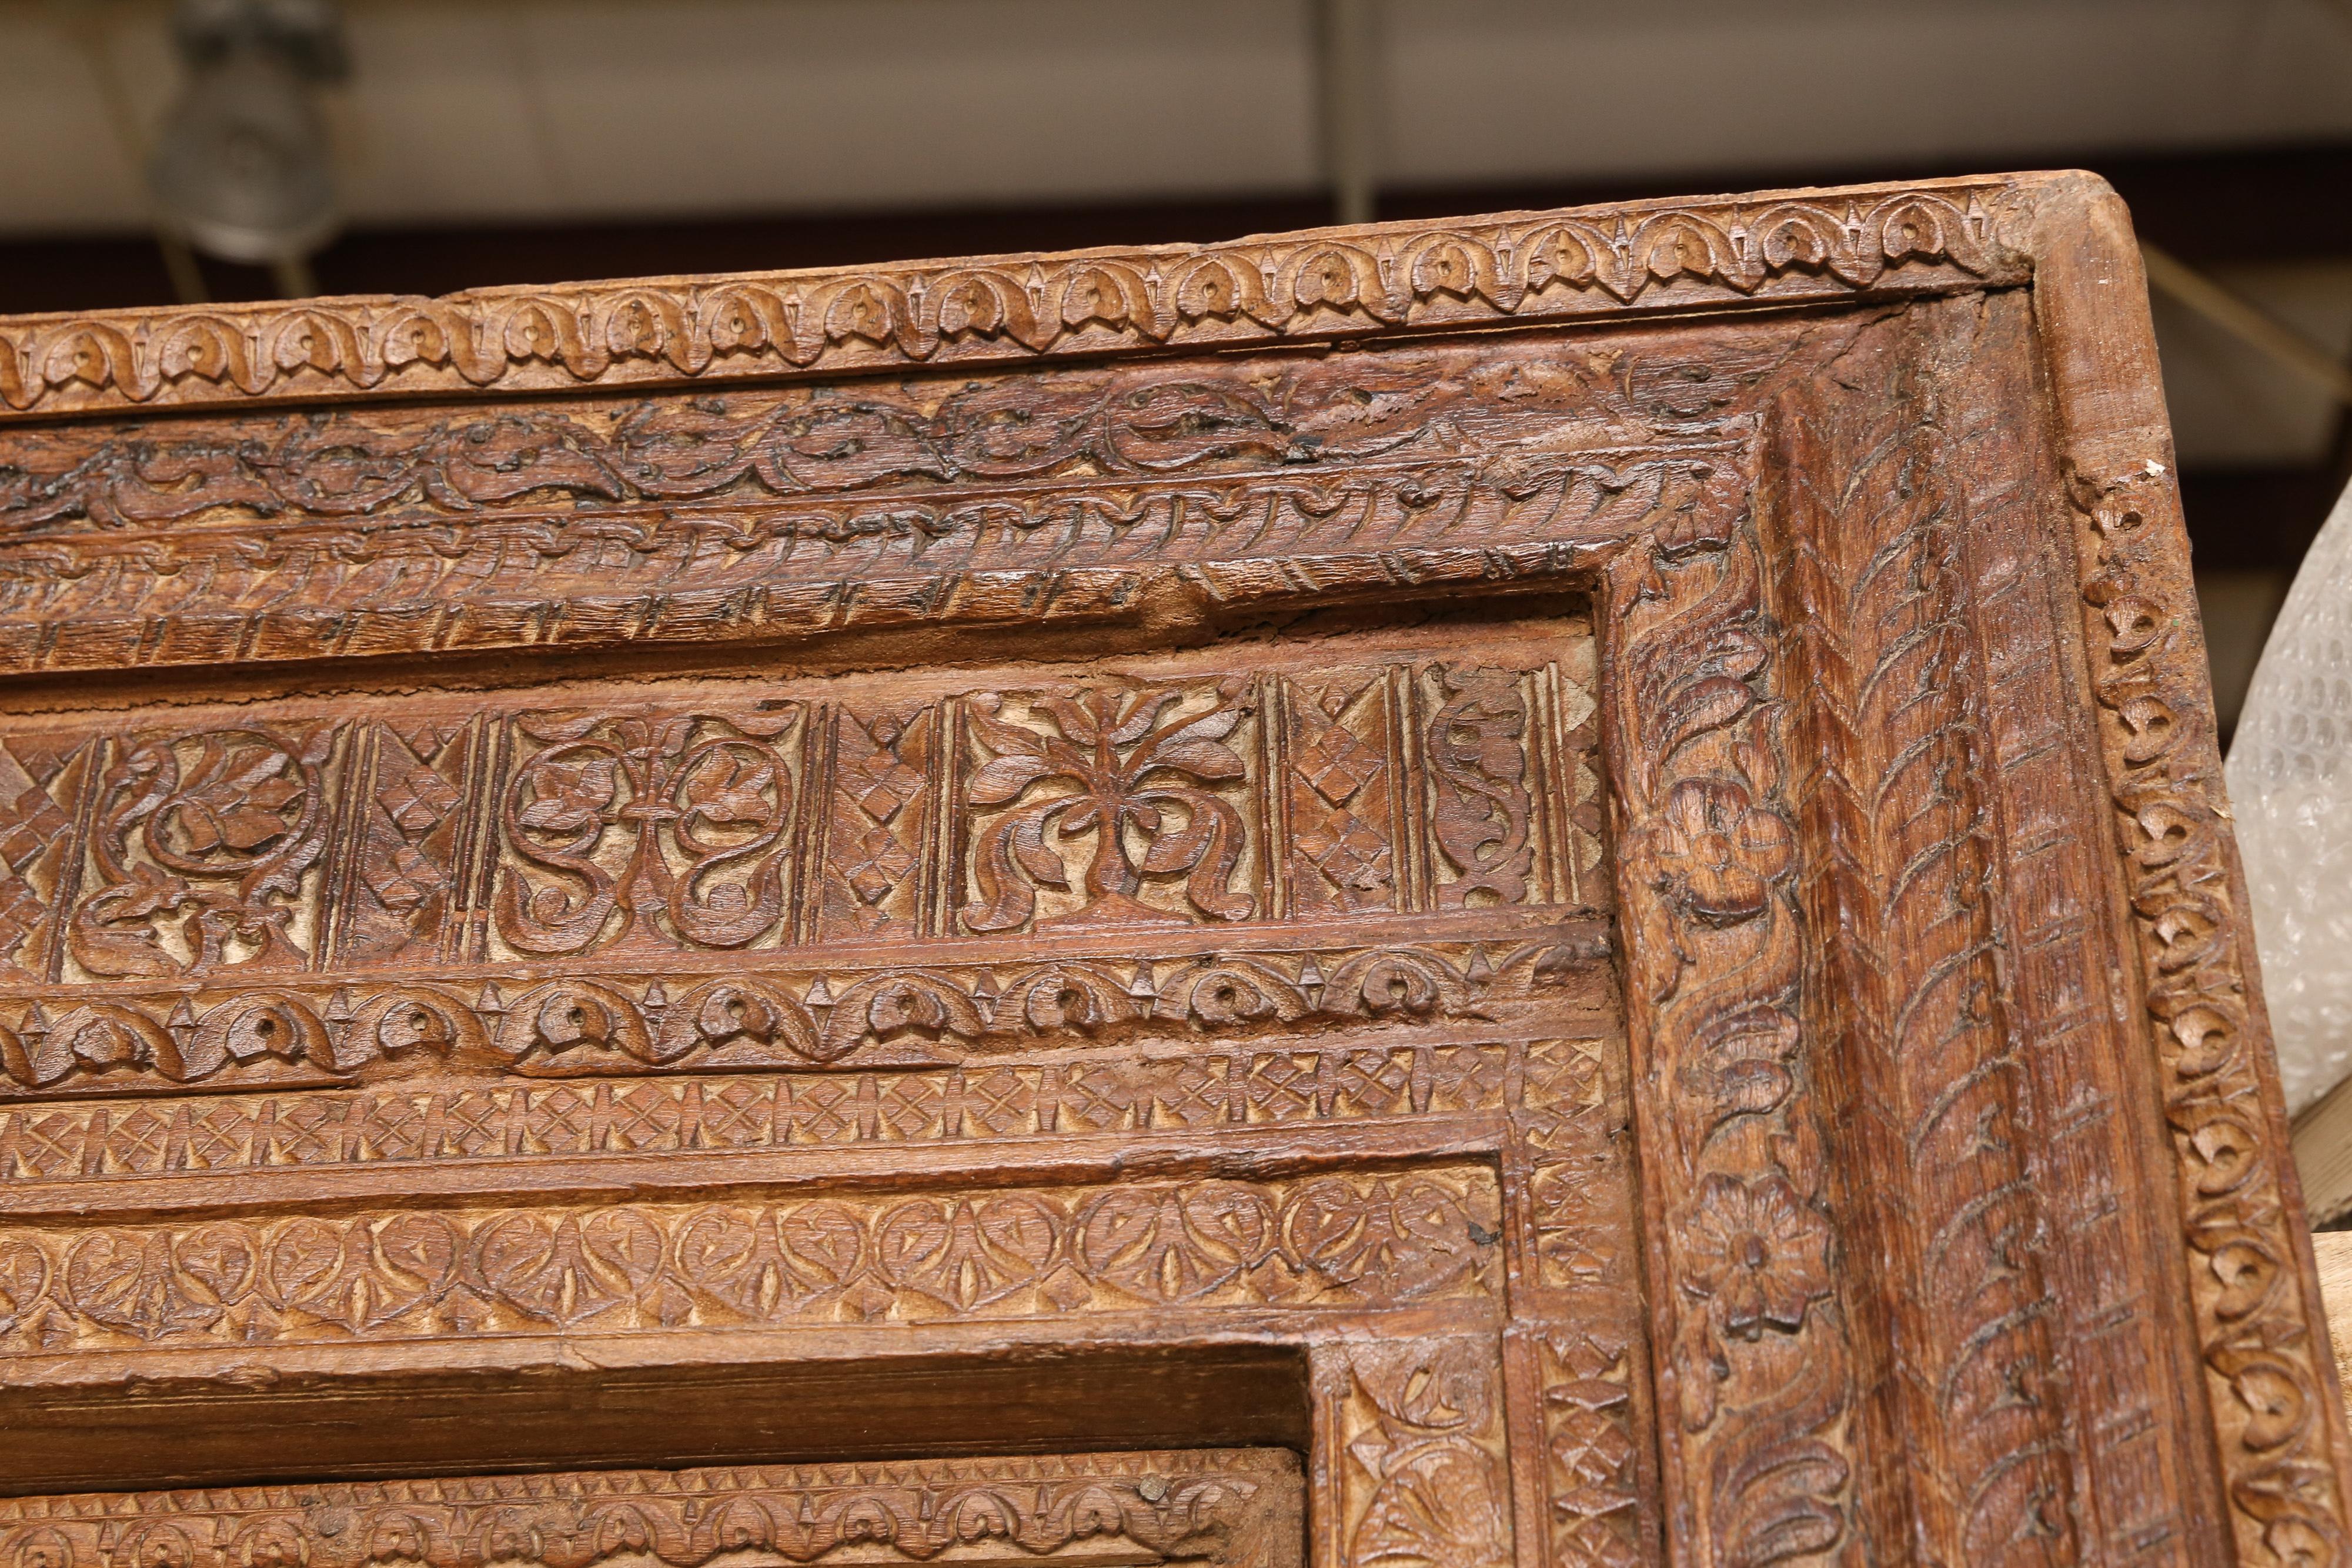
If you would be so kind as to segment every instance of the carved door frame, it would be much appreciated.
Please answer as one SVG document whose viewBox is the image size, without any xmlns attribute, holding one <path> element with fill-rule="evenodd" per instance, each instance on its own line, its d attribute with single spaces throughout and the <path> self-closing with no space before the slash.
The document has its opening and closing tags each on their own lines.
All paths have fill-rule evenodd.
<svg viewBox="0 0 2352 1568">
<path fill-rule="evenodd" d="M 1291 953 L 1259 977 L 1293 1017 L 1378 1014 L 1383 997 L 1541 986 L 1544 967 L 1614 958 L 1631 1055 L 1623 1083 L 1572 1102 L 1573 1051 L 1526 1039 L 1475 1102 L 1418 1129 L 1367 1126 L 1258 1185 L 1270 1214 L 1331 1180 L 1402 1205 L 1391 1168 L 1429 1167 L 1504 1253 L 1464 1266 L 1462 1291 L 1312 1323 L 1274 1308 L 1186 1324 L 1176 1340 L 1303 1347 L 1308 1360 L 1314 1560 L 1331 1568 L 1438 1545 L 1461 1563 L 1673 1561 L 2344 1561 L 2347 1450 L 2229 835 L 2170 451 L 2136 252 L 2120 204 L 2087 175 L 2028 175 L 1335 231 L 1214 246 L 725 278 L 0 321 L 0 438 L 23 455 L 6 502 L 25 519 L 70 525 L 19 573 L 146 572 L 146 602 L 19 592 L 0 608 L 0 673 L 19 680 L 141 669 L 690 646 L 713 656 L 809 639 L 1141 624 L 1510 588 L 1591 596 L 1617 914 L 1489 960 L 1486 946 Z M 1444 470 L 1296 441 L 1263 468 L 1351 476 L 1358 490 L 1252 530 L 1071 532 L 1040 565 L 1029 524 L 804 507 L 810 529 L 876 540 L 877 569 L 698 580 L 642 540 L 621 540 L 599 572 L 465 606 L 256 598 L 214 535 L 150 539 L 141 566 L 107 556 L 106 519 L 170 522 L 173 471 L 147 453 L 42 466 L 99 418 L 351 410 L 457 398 L 497 410 L 562 393 L 834 384 L 952 368 L 984 383 L 1051 367 L 1221 367 L 1359 353 L 1423 357 L 1459 398 Z M 1530 378 L 1600 343 L 1749 320 L 1788 340 L 1715 389 L 1633 389 L 1596 360 L 1577 372 L 1647 419 L 1641 433 L 1559 454 L 1486 437 Z M 1598 1336 L 1559 1244 L 1584 1197 L 1632 1173 L 1640 1212 L 1590 1222 L 1638 1252 L 1639 1315 Z M 281 1180 L 257 1156 L 234 1201 L 281 1202 L 296 1177 L 346 1203 L 372 1191 L 358 1143 Z M 247 457 L 191 446 L 172 460 L 264 517 L 303 509 Z M 27 1411 L 43 1385 L 154 1374 L 141 1354 L 31 1350 L 17 1361 Z M 76 1134 L 89 1186 L 60 1176 L 8 1207 L 51 1224 L 91 1203 L 108 1167 L 102 1103 Z M 209 1023 L 124 1001 L 121 1029 L 157 1040 L 143 1071 L 178 1081 Z M 191 1408 L 235 1405 L 253 1355 L 231 1347 L 176 1364 Z M 66 1254 L 18 1245 L 10 1308 L 57 1312 Z M 374 1023 L 388 996 L 284 998 L 292 1032 Z M 0 1034 L 20 1083 L 62 1075 L 38 1009 Z M 1134 977 L 1087 1005 L 1202 1017 L 1203 998 Z M 360 1359 L 376 1373 L 496 1358 L 451 1337 Z M 1559 1126 L 1618 1094 L 1631 1103 L 1633 1138 L 1570 1144 Z M 801 962 L 774 1005 L 826 1007 L 862 981 Z M 489 1041 L 523 1012 L 450 995 L 440 1027 Z M 495 512 L 498 469 L 433 456 L 430 479 Z M 1122 1169 L 1090 1154 L 1052 1165 L 1057 1201 Z M 130 1216 L 194 1176 L 162 1176 L 99 1205 Z M 1401 1523 L 1417 1487 L 1464 1510 L 1435 1526 Z M 643 1364 L 705 1355 L 649 1333 Z M 841 1354 L 890 1354 L 894 1341 L 844 1332 Z M 989 1005 L 938 975 L 941 1007 Z M 1411 1108 L 1433 1113 L 1424 1047 Z M 585 1161 L 554 1182 L 599 1190 Z M 234 546 L 269 570 L 275 542 Z"/>
</svg>

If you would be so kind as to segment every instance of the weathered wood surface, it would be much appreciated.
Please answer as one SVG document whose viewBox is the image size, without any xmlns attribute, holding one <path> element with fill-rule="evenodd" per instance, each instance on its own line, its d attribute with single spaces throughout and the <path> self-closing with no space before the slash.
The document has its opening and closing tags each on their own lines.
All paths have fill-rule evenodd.
<svg viewBox="0 0 2352 1568">
<path fill-rule="evenodd" d="M 0 324 L 0 1467 L 18 1491 L 137 1495 L 12 1505 L 138 1521 L 24 1560 L 109 1568 L 202 1486 L 268 1511 L 258 1485 L 582 1488 L 590 1467 L 739 1467 L 715 1487 L 775 1490 L 767 1469 L 942 1454 L 1045 1477 L 1001 1519 L 1025 1554 L 1080 1550 L 1033 1522 L 1094 1450 L 1297 1446 L 1314 1564 L 2344 1563 L 2346 1434 L 2266 1049 L 2136 260 L 2113 197 L 2084 176 L 2026 176 L 1291 235 L 1224 246 Z M 1088 1561 L 1215 1556 L 1117 1503 Z M 805 1553 L 816 1505 L 766 1500 L 774 1550 Z"/>
</svg>

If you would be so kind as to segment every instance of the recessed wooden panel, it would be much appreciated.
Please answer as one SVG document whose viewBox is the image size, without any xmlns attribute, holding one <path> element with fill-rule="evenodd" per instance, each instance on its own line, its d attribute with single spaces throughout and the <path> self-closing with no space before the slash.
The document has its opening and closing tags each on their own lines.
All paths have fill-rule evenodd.
<svg viewBox="0 0 2352 1568">
<path fill-rule="evenodd" d="M 945 1354 L 914 1345 L 855 1346 L 831 1337 L 803 1341 L 796 1358 L 749 1364 L 729 1357 L 656 1366 L 551 1365 L 542 1360 L 505 1370 L 459 1365 L 429 1354 L 389 1370 L 304 1372 L 247 1360 L 233 1374 L 236 1397 L 225 1404 L 215 1375 L 143 1379 L 137 1400 L 125 1400 L 119 1383 L 17 1385 L 15 1422 L 0 1434 L 0 1458 L 13 1492 L 56 1492 L 544 1472 L 557 1469 L 723 1467 L 900 1458 L 911 1455 L 976 1457 L 1144 1448 L 1280 1448 L 1306 1455 L 1313 1443 L 1307 1360 L 1300 1346 L 1244 1342 L 1074 1347 L 1046 1343 Z M 150 1440 L 159 1418 L 176 1434 L 167 1445 Z"/>
</svg>

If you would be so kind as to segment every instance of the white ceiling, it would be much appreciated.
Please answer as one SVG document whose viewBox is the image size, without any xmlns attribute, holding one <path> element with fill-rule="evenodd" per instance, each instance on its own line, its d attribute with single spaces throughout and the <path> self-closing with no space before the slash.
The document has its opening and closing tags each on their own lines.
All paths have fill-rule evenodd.
<svg viewBox="0 0 2352 1568">
<path fill-rule="evenodd" d="M 371 224 L 961 205 L 1297 190 L 1317 181 L 1306 0 L 345 0 L 356 73 L 336 116 L 345 192 L 353 219 Z M 1414 185 L 1630 177 L 1705 169 L 1878 163 L 1891 172 L 1958 172 L 1953 161 L 2024 165 L 2063 153 L 2352 138 L 2352 0 L 1681 0 L 1668 6 L 1558 0 L 1382 0 L 1382 179 Z M 140 134 L 162 110 L 175 79 L 162 0 L 0 0 L 0 234 L 75 233 L 142 225 L 135 164 L 114 132 L 84 38 L 92 38 Z"/>
</svg>

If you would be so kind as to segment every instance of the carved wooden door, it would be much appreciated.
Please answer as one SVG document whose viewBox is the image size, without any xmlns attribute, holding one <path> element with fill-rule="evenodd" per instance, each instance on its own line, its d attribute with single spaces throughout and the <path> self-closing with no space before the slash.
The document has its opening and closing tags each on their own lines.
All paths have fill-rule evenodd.
<svg viewBox="0 0 2352 1568">
<path fill-rule="evenodd" d="M 2113 197 L 2084 176 L 2029 176 L 1343 231 L 1191 249 L 0 323 L 0 1554 L 26 1568 L 975 1560 L 1421 1565 L 2344 1562 L 2344 1437 L 2266 1051 L 2135 255 Z"/>
</svg>

